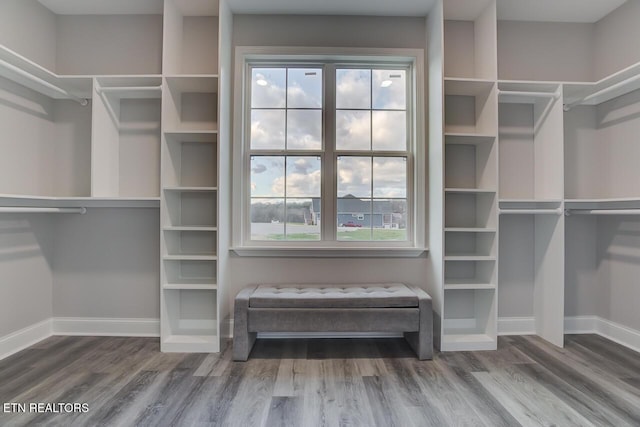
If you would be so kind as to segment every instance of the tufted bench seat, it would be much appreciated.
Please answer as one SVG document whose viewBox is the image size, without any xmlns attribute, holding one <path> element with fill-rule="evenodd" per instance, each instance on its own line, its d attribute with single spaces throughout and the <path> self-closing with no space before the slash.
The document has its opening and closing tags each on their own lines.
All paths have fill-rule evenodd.
<svg viewBox="0 0 640 427">
<path fill-rule="evenodd" d="M 419 288 L 398 283 L 383 284 L 321 285 L 260 285 L 247 287 L 238 294 L 235 301 L 233 354 L 234 360 L 247 361 L 258 332 L 403 332 L 405 337 L 421 360 L 432 358 L 432 302 L 430 296 Z"/>
</svg>

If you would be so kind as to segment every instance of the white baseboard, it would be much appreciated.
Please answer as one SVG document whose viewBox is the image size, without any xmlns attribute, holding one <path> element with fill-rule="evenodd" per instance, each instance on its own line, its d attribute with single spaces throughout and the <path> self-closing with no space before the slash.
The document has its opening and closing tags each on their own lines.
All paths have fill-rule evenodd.
<svg viewBox="0 0 640 427">
<path fill-rule="evenodd" d="M 120 336 L 143 337 L 160 337 L 160 319 L 130 318 L 63 318 L 52 318 L 52 335 L 64 335 L 75 336 L 79 335 L 88 336 Z"/>
<path fill-rule="evenodd" d="M 598 329 L 598 324 L 602 319 L 596 316 L 575 316 L 573 317 L 565 317 L 564 328 L 565 330 L 565 334 L 584 334 L 597 333 Z"/>
<path fill-rule="evenodd" d="M 638 352 L 640 352 L 640 331 L 635 330 L 620 324 L 604 319 L 599 319 L 596 332 L 599 335 Z"/>
<path fill-rule="evenodd" d="M 12 355 L 45 339 L 52 335 L 52 324 L 51 319 L 47 319 L 0 338 L 0 360 Z"/>
<path fill-rule="evenodd" d="M 503 317 L 498 319 L 498 335 L 531 335 L 535 334 L 535 319 L 532 317 Z"/>
</svg>

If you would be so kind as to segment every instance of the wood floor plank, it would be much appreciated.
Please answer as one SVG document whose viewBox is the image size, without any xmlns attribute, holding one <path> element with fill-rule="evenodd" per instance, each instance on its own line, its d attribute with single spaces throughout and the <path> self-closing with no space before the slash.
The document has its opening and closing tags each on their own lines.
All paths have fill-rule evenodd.
<svg viewBox="0 0 640 427">
<path fill-rule="evenodd" d="M 58 414 L 38 414 L 0 413 L 0 426 L 227 426 L 367 426 L 468 426 L 513 427 L 521 425 L 639 426 L 640 419 L 640 355 L 596 336 L 568 336 L 566 348 L 558 348 L 537 337 L 510 337 L 499 338 L 497 351 L 436 353 L 432 361 L 419 361 L 403 339 L 258 340 L 249 362 L 232 362 L 232 341 L 223 341 L 220 354 L 196 354 L 160 353 L 158 338 L 91 337 L 54 337 L 0 362 L 0 401 L 87 402 L 90 413 Z"/>
</svg>

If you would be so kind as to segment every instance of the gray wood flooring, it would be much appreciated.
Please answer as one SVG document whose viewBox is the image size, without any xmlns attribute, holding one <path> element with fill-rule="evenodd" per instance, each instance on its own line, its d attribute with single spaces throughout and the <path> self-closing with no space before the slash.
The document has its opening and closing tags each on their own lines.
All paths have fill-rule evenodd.
<svg viewBox="0 0 640 427">
<path fill-rule="evenodd" d="M 158 339 L 151 338 L 53 337 L 0 362 L 0 403 L 63 402 L 88 403 L 88 413 L 0 413 L 0 426 L 228 426 L 561 426 L 640 426 L 640 354 L 594 335 L 566 336 L 566 348 L 559 349 L 536 337 L 501 337 L 498 351 L 480 352 L 437 353 L 433 361 L 418 361 L 404 341 L 397 339 L 371 340 L 258 340 L 248 363 L 231 362 L 229 342 L 221 354 L 160 354 Z"/>
</svg>

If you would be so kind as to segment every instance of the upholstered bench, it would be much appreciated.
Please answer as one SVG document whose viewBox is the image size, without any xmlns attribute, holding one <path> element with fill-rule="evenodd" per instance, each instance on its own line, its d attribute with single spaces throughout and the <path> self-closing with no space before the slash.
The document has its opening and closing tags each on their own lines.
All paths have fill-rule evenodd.
<svg viewBox="0 0 640 427">
<path fill-rule="evenodd" d="M 245 288 L 235 298 L 233 357 L 236 361 L 247 361 L 258 332 L 403 332 L 405 338 L 414 350 L 420 360 L 432 359 L 433 343 L 433 318 L 431 297 L 420 288 L 398 283 L 389 284 L 353 285 L 256 285 Z"/>
</svg>

